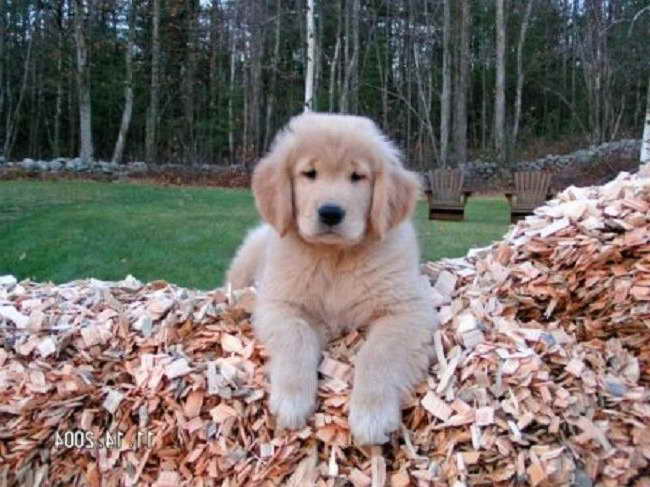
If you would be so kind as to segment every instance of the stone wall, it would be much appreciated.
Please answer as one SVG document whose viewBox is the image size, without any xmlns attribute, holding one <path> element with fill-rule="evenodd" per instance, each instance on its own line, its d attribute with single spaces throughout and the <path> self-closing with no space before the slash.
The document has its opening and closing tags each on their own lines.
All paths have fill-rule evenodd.
<svg viewBox="0 0 650 487">
<path fill-rule="evenodd" d="M 639 158 L 641 140 L 625 139 L 579 150 L 565 155 L 550 155 L 531 161 L 523 161 L 516 163 L 512 169 L 502 169 L 496 162 L 484 161 L 472 161 L 462 165 L 467 187 L 484 188 L 494 186 L 501 182 L 508 181 L 513 170 L 549 170 L 557 172 L 568 166 L 586 166 L 603 158 L 613 156 L 629 159 Z M 4 158 L 0 157 L 0 168 L 14 168 L 32 172 L 44 172 L 55 173 L 65 171 L 79 173 L 102 174 L 117 178 L 155 173 L 197 173 L 217 175 L 225 171 L 242 170 L 245 168 L 238 166 L 196 165 L 190 166 L 176 164 L 150 165 L 140 161 L 123 164 L 113 164 L 109 162 L 95 161 L 91 164 L 86 164 L 78 158 L 57 158 L 50 161 L 27 159 L 17 162 L 5 162 Z"/>
<path fill-rule="evenodd" d="M 587 149 L 582 149 L 566 155 L 550 155 L 531 161 L 522 161 L 515 163 L 511 169 L 504 170 L 496 162 L 484 161 L 472 161 L 462 165 L 465 180 L 469 186 L 483 186 L 487 183 L 493 183 L 497 180 L 507 179 L 512 171 L 523 170 L 546 170 L 557 172 L 569 166 L 587 166 L 604 158 L 614 156 L 626 159 L 634 159 L 639 157 L 641 144 L 641 140 L 631 139 L 625 139 L 607 143 L 598 146 L 593 146 Z"/>
<path fill-rule="evenodd" d="M 150 164 L 140 161 L 131 162 L 123 164 L 115 164 L 103 161 L 94 161 L 90 164 L 85 163 L 79 158 L 58 158 L 47 161 L 27 158 L 21 161 L 7 163 L 0 156 L 0 168 L 19 169 L 30 172 L 47 172 L 51 173 L 64 172 L 113 175 L 117 178 L 133 175 L 179 172 L 212 173 L 216 174 L 227 171 L 244 169 L 238 166 L 196 165 L 191 166 L 176 164 L 164 164 L 160 165 Z"/>
</svg>

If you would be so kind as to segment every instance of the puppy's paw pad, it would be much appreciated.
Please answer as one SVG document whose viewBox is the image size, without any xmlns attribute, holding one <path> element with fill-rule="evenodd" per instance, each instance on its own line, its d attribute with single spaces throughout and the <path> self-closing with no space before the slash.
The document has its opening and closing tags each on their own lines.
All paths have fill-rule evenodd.
<svg viewBox="0 0 650 487">
<path fill-rule="evenodd" d="M 296 429 L 302 428 L 306 423 L 308 417 L 314 409 L 315 403 L 315 398 L 305 392 L 291 393 L 291 394 L 276 392 L 272 392 L 270 400 L 270 410 L 277 418 L 277 424 L 279 428 Z"/>
<path fill-rule="evenodd" d="M 359 445 L 378 444 L 382 444 L 388 441 L 390 433 L 398 429 L 401 419 L 400 414 L 399 401 L 378 397 L 375 399 L 368 400 L 368 398 L 353 400 L 350 409 L 349 422 L 352 434 L 355 440 Z"/>
</svg>

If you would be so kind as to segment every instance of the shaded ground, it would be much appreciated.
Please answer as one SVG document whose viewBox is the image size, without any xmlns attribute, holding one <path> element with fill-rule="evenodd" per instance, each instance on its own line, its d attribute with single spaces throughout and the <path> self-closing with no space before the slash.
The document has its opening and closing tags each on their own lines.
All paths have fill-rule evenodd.
<svg viewBox="0 0 650 487">
<path fill-rule="evenodd" d="M 158 185 L 75 181 L 18 181 L 0 181 L 0 274 L 14 274 L 20 279 L 29 277 L 39 281 L 67 282 L 74 279 L 90 277 L 117 281 L 130 273 L 144 281 L 163 279 L 187 287 L 209 289 L 221 284 L 224 271 L 247 229 L 259 221 L 250 191 L 237 189 L 180 187 L 162 187 Z M 499 197 L 469 199 L 465 222 L 428 222 L 426 204 L 422 201 L 417 207 L 416 222 L 420 237 L 423 261 L 465 255 L 468 249 L 488 244 L 504 235 L 508 224 L 508 209 L 505 200 Z"/>
</svg>

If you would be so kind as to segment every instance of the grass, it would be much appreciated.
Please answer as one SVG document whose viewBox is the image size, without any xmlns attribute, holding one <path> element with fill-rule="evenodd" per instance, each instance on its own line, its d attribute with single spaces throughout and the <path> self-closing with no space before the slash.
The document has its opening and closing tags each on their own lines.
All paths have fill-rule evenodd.
<svg viewBox="0 0 650 487">
<path fill-rule="evenodd" d="M 142 281 L 162 279 L 187 287 L 209 289 L 219 285 L 230 260 L 248 228 L 259 221 L 250 192 L 245 190 L 186 187 L 164 187 L 151 185 L 104 183 L 81 181 L 0 181 L 0 274 L 14 274 L 20 279 L 28 278 L 58 283 L 90 277 L 106 280 L 118 280 L 130 273 Z M 508 215 L 506 201 L 499 198 L 472 198 L 468 204 L 465 222 L 431 222 L 426 219 L 428 209 L 423 201 L 418 205 L 416 218 L 423 258 L 429 260 L 461 256 L 471 247 L 484 246 L 501 237 L 507 229 Z"/>
</svg>

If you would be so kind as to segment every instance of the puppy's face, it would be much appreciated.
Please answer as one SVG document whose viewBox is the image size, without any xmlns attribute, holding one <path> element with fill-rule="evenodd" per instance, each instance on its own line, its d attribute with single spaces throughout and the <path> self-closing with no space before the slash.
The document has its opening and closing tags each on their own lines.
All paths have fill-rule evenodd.
<svg viewBox="0 0 650 487">
<path fill-rule="evenodd" d="M 258 164 L 253 174 L 252 185 L 258 210 L 264 219 L 274 227 L 282 237 L 292 229 L 305 241 L 314 244 L 349 246 L 357 244 L 370 234 L 382 238 L 387 231 L 408 217 L 414 209 L 419 187 L 417 176 L 403 167 L 398 150 L 384 137 L 372 121 L 364 117 L 311 113 L 307 113 L 293 118 L 287 126 L 275 139 L 270 151 Z"/>
<path fill-rule="evenodd" d="M 309 242 L 336 245 L 353 245 L 360 242 L 366 234 L 371 203 L 374 175 L 368 155 L 359 154 L 355 157 L 344 152 L 337 155 L 334 150 L 319 154 L 306 154 L 297 160 L 291 174 L 294 196 L 294 214 L 298 231 L 302 238 Z"/>
</svg>

